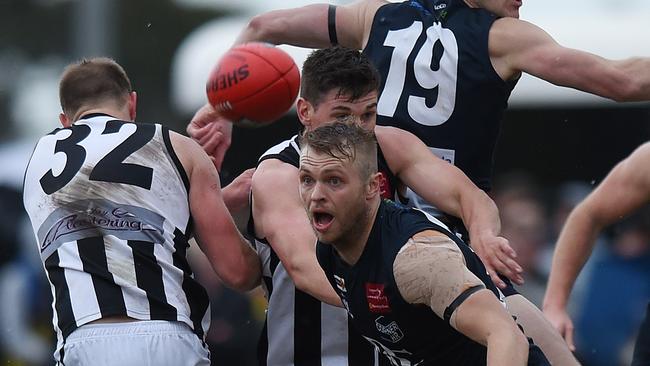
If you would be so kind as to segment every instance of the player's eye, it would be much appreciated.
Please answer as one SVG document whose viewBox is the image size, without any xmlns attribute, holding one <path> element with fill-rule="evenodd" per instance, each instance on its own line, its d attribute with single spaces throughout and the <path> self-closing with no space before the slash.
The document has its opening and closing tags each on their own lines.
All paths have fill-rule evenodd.
<svg viewBox="0 0 650 366">
<path fill-rule="evenodd" d="M 340 178 L 336 177 L 331 177 L 329 178 L 328 179 L 328 184 L 332 185 L 333 186 L 339 186 L 342 182 Z"/>
<path fill-rule="evenodd" d="M 340 114 L 335 116 L 335 119 L 340 122 L 344 121 L 350 118 L 350 114 Z"/>
<path fill-rule="evenodd" d="M 303 175 L 300 177 L 300 181 L 302 185 L 311 185 L 313 182 L 313 178 L 307 175 Z"/>
</svg>

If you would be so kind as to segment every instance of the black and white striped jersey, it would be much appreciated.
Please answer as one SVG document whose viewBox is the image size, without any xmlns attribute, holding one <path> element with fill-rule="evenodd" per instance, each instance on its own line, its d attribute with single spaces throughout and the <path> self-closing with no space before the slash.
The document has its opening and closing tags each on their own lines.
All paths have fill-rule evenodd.
<svg viewBox="0 0 650 366">
<path fill-rule="evenodd" d="M 275 366 L 328 365 L 336 366 L 349 365 L 377 365 L 385 363 L 379 361 L 373 346 L 363 338 L 350 324 L 345 310 L 321 302 L 296 288 L 294 283 L 268 241 L 255 235 L 252 217 L 249 226 L 249 234 L 255 238 L 255 247 L 261 259 L 263 268 L 263 283 L 268 301 L 268 306 L 265 324 L 258 348 L 258 357 L 260 365 L 271 365 Z M 299 163 L 299 138 L 295 136 L 266 151 L 260 158 L 260 162 L 269 159 L 278 159 L 297 168 Z"/>
<path fill-rule="evenodd" d="M 67 336 L 77 328 L 89 322 L 108 316 L 125 316 L 142 320 L 164 320 L 185 322 L 202 339 L 210 324 L 209 301 L 205 289 L 194 280 L 186 256 L 191 219 L 188 200 L 189 180 L 172 147 L 168 130 L 160 125 L 124 122 L 103 114 L 85 116 L 68 128 L 59 128 L 39 140 L 26 171 L 24 186 L 24 204 L 32 223 L 53 296 L 54 324 L 58 339 L 55 359 L 62 360 L 62 346 Z"/>
</svg>

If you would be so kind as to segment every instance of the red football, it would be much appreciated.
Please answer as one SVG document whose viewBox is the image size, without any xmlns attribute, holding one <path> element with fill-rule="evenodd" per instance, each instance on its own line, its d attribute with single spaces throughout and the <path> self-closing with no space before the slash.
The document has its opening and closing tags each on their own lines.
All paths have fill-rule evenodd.
<svg viewBox="0 0 650 366">
<path fill-rule="evenodd" d="M 210 74 L 206 87 L 207 96 L 211 105 L 225 117 L 236 123 L 243 120 L 248 120 L 260 125 L 272 122 L 278 119 L 290 109 L 296 99 L 300 84 L 300 75 L 297 67 L 292 57 L 281 49 L 268 44 L 260 43 L 248 43 L 230 49 L 219 61 Z"/>
</svg>

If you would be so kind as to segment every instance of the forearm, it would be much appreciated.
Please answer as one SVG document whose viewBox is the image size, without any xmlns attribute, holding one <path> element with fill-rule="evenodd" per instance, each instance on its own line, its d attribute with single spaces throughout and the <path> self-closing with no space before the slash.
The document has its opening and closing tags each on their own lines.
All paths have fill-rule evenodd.
<svg viewBox="0 0 650 366">
<path fill-rule="evenodd" d="M 297 289 L 298 289 L 312 296 L 321 301 L 334 306 L 342 307 L 341 300 L 332 287 L 318 263 L 314 252 L 312 257 L 306 257 L 301 259 L 293 258 L 291 264 L 285 266 Z"/>
<path fill-rule="evenodd" d="M 487 343 L 487 366 L 496 365 L 526 365 L 528 360 L 528 344 L 523 334 L 518 329 L 511 331 L 507 328 L 502 328 L 496 330 L 488 336 Z"/>
<path fill-rule="evenodd" d="M 501 225 L 498 208 L 492 199 L 484 192 L 477 189 L 473 194 L 466 197 L 461 197 L 460 204 L 461 217 L 467 229 L 470 236 L 470 243 L 472 238 L 477 238 L 484 235 L 493 236 L 499 236 L 501 229 Z"/>
<path fill-rule="evenodd" d="M 235 45 L 256 41 L 257 42 L 266 42 L 274 44 L 287 44 L 301 47 L 316 48 L 324 48 L 330 46 L 327 25 L 327 18 L 328 4 L 313 4 L 301 8 L 272 11 L 254 17 L 250 21 L 245 29 L 241 32 L 236 41 Z"/>
<path fill-rule="evenodd" d="M 206 216 L 196 216 L 195 227 L 196 241 L 221 281 L 228 287 L 241 291 L 246 291 L 255 287 L 260 283 L 261 275 L 261 262 L 256 252 L 245 238 L 239 232 L 231 218 L 227 214 L 221 217 L 209 220 Z"/>
<path fill-rule="evenodd" d="M 551 272 L 543 305 L 544 308 L 550 307 L 561 308 L 565 308 L 571 291 L 577 277 L 580 271 L 589 257 L 594 245 L 597 234 L 600 230 L 600 226 L 596 224 L 593 218 L 589 215 L 588 211 L 578 208 L 569 216 L 557 242 L 552 262 Z"/>
</svg>

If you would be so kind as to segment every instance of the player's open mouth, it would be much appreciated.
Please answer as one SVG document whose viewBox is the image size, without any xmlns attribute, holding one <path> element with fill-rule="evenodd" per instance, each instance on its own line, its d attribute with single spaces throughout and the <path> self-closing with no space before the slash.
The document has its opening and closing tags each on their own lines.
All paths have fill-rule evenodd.
<svg viewBox="0 0 650 366">
<path fill-rule="evenodd" d="M 320 232 L 326 231 L 331 225 L 334 219 L 334 216 L 328 213 L 320 211 L 321 212 L 313 212 L 313 225 L 316 230 Z"/>
</svg>

